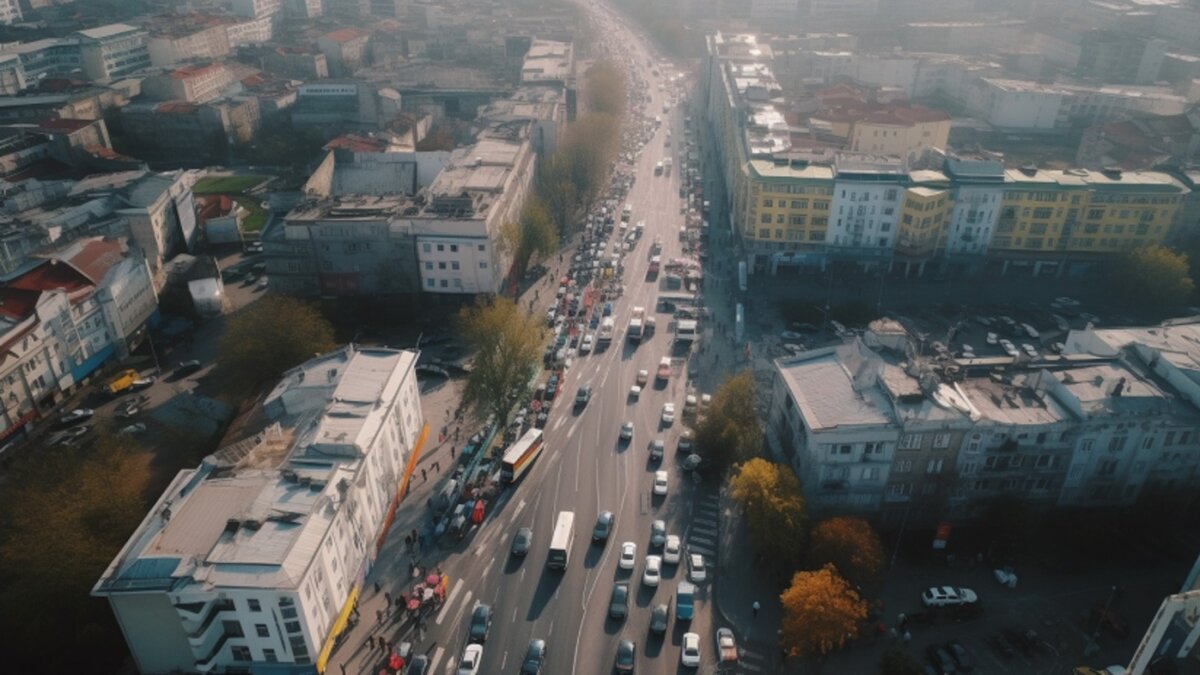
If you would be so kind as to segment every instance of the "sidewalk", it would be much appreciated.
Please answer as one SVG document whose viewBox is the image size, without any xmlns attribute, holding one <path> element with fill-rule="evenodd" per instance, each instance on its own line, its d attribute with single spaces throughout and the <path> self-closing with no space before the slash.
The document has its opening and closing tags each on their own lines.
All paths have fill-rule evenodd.
<svg viewBox="0 0 1200 675">
<path fill-rule="evenodd" d="M 722 512 L 730 514 L 722 523 L 718 570 L 715 576 L 715 604 L 724 623 L 733 629 L 741 650 L 755 653 L 765 660 L 771 673 L 800 672 L 798 665 L 789 666 L 782 662 L 778 636 L 783 612 L 776 584 L 769 579 L 753 572 L 757 565 L 745 527 L 740 526 L 741 511 L 729 496 L 727 490 L 721 489 Z M 752 605 L 757 601 L 761 606 L 756 614 Z"/>
</svg>

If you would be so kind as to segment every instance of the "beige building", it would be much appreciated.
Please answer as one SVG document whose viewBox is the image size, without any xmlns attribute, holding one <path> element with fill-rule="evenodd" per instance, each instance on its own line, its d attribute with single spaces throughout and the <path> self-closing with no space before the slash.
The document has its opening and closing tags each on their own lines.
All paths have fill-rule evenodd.
<svg viewBox="0 0 1200 675">
<path fill-rule="evenodd" d="M 850 133 L 850 149 L 857 152 L 904 157 L 927 148 L 946 149 L 951 125 L 951 117 L 944 112 L 919 106 L 907 106 L 891 108 L 871 113 L 853 123 Z"/>
<path fill-rule="evenodd" d="M 224 65 L 217 62 L 199 65 L 190 65 L 147 77 L 142 81 L 142 90 L 143 94 L 157 100 L 169 101 L 174 100 L 190 103 L 204 103 L 219 98 L 222 90 L 232 83 L 234 74 Z"/>
</svg>

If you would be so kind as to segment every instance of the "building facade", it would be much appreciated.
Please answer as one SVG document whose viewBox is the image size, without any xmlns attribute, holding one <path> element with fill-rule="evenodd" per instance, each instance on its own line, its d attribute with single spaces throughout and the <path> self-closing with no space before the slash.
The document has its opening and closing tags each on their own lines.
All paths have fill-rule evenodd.
<svg viewBox="0 0 1200 675">
<path fill-rule="evenodd" d="M 416 352 L 349 346 L 290 369 L 262 404 L 265 426 L 236 433 L 198 467 L 180 472 L 91 591 L 110 602 L 140 672 L 223 672 L 250 668 L 252 663 L 273 663 L 322 672 L 335 640 L 345 626 L 378 553 L 377 543 L 386 531 L 388 512 L 398 499 L 410 456 L 418 451 L 424 431 L 415 372 Z"/>
<path fill-rule="evenodd" d="M 112 24 L 105 26 L 79 31 L 75 35 L 78 40 L 82 69 L 87 78 L 99 82 L 108 82 L 141 70 L 151 65 L 150 56 L 146 41 L 147 33 L 142 29 L 123 24 Z"/>
</svg>

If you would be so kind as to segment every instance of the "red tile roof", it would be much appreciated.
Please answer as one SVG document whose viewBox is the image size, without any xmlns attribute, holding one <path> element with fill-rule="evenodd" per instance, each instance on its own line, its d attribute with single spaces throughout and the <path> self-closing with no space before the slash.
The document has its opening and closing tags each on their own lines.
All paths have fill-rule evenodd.
<svg viewBox="0 0 1200 675">
<path fill-rule="evenodd" d="M 384 139 L 351 133 L 347 133 L 330 141 L 323 148 L 327 150 L 349 150 L 355 152 L 382 152 L 388 147 L 388 142 Z"/>
<path fill-rule="evenodd" d="M 41 291 L 33 291 L 24 289 L 0 287 L 0 315 L 19 320 L 26 318 L 33 312 Z"/>
<path fill-rule="evenodd" d="M 368 34 L 353 27 L 348 27 L 328 33 L 324 37 L 335 42 L 342 43 L 351 41 L 358 38 L 367 36 Z"/>
<path fill-rule="evenodd" d="M 94 120 L 77 119 L 69 118 L 48 118 L 39 122 L 39 128 L 49 131 L 57 131 L 72 132 L 86 127 L 92 124 Z"/>
<path fill-rule="evenodd" d="M 193 113 L 198 109 L 197 105 L 182 102 L 172 101 L 158 105 L 155 109 L 155 112 L 169 114 L 189 114 Z"/>
<path fill-rule="evenodd" d="M 204 74 L 222 67 L 219 63 L 210 63 L 203 65 L 186 65 L 175 70 L 170 73 L 170 77 L 177 79 L 184 79 Z"/>
<path fill-rule="evenodd" d="M 228 195 L 212 195 L 198 198 L 198 208 L 197 215 L 198 221 L 202 224 L 211 218 L 215 218 L 224 216 L 228 214 L 233 210 L 235 203 Z"/>
<path fill-rule="evenodd" d="M 54 259 L 48 260 L 9 282 L 6 287 L 20 290 L 37 291 L 62 290 L 72 295 L 78 291 L 90 288 L 94 284 L 82 272 L 71 265 Z"/>
<path fill-rule="evenodd" d="M 914 124 L 947 121 L 951 119 L 949 115 L 943 111 L 928 108 L 921 106 L 906 106 L 904 107 L 891 107 L 867 114 L 861 121 L 868 123 L 907 126 Z"/>
<path fill-rule="evenodd" d="M 121 261 L 124 255 L 124 246 L 120 241 L 113 239 L 92 239 L 83 245 L 79 251 L 67 261 L 94 284 L 100 284 L 108 270 Z"/>
</svg>

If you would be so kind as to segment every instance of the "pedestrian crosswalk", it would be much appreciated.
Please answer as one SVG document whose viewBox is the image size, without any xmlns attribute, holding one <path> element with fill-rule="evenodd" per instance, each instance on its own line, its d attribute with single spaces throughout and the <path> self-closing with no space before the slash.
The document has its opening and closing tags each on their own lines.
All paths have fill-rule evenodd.
<svg viewBox="0 0 1200 675">
<path fill-rule="evenodd" d="M 691 522 L 687 535 L 687 547 L 690 553 L 698 553 L 704 556 L 709 567 L 716 567 L 719 537 L 720 502 L 719 495 L 711 494 L 699 498 L 693 503 Z"/>
<path fill-rule="evenodd" d="M 770 672 L 773 668 L 772 659 L 767 646 L 754 643 L 741 645 L 739 649 L 738 672 L 749 673 Z"/>
</svg>

